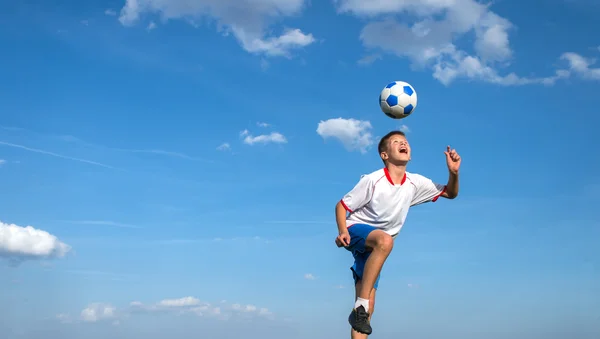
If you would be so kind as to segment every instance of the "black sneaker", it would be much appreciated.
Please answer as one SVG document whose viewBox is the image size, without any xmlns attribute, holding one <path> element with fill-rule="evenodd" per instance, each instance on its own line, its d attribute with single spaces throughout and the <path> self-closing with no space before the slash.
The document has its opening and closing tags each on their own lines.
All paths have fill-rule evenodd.
<svg viewBox="0 0 600 339">
<path fill-rule="evenodd" d="M 372 329 L 370 325 L 369 318 L 369 314 L 365 310 L 364 306 L 360 306 L 352 311 L 348 319 L 348 320 L 353 329 L 358 332 L 369 335 L 372 333 Z"/>
</svg>

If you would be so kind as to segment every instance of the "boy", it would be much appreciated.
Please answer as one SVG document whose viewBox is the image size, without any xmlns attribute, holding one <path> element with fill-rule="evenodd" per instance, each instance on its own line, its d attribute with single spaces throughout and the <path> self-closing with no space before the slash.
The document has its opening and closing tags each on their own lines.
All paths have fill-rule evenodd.
<svg viewBox="0 0 600 339">
<path fill-rule="evenodd" d="M 411 156 L 411 149 L 404 133 L 399 131 L 391 131 L 380 140 L 378 150 L 385 167 L 362 177 L 353 189 L 336 204 L 336 218 L 339 234 L 335 241 L 338 247 L 344 247 L 353 254 L 355 264 L 351 267 L 355 284 L 356 297 L 354 307 L 348 319 L 352 328 L 351 339 L 365 338 L 372 333 L 370 319 L 373 312 L 376 290 L 378 286 L 380 271 L 393 246 L 393 240 L 401 230 L 410 207 L 430 201 L 434 202 L 440 197 L 454 199 L 459 193 L 458 175 L 461 159 L 457 152 L 448 146 L 445 152 L 449 175 L 447 185 L 434 184 L 429 178 L 405 171 Z"/>
</svg>

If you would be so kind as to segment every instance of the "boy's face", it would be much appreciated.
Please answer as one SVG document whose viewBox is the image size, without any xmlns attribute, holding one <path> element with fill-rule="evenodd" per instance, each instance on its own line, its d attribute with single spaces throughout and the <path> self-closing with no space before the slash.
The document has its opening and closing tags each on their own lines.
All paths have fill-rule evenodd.
<svg viewBox="0 0 600 339">
<path fill-rule="evenodd" d="M 410 146 L 407 140 L 404 136 L 398 135 L 393 135 L 388 141 L 387 146 L 387 150 L 381 154 L 382 159 L 396 165 L 405 164 L 410 160 L 411 152 Z"/>
</svg>

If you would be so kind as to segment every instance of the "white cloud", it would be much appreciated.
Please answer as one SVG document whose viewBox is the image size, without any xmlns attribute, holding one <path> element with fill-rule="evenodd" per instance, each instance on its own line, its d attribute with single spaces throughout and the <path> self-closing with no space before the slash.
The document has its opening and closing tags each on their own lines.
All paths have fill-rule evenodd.
<svg viewBox="0 0 600 339">
<path fill-rule="evenodd" d="M 387 13 L 400 12 L 406 10 L 410 10 L 422 15 L 428 15 L 433 14 L 451 5 L 455 1 L 451 0 L 374 0 L 370 1 L 356 0 L 334 0 L 338 5 L 338 12 L 351 12 L 357 15 L 369 17 Z"/>
<path fill-rule="evenodd" d="M 550 77 L 524 78 L 512 73 L 501 76 L 496 69 L 509 65 L 514 53 L 510 46 L 509 33 L 513 28 L 513 24 L 508 20 L 491 11 L 489 4 L 483 4 L 475 0 L 379 0 L 370 1 L 350 0 L 337 0 L 338 11 L 372 19 L 361 31 L 360 38 L 364 46 L 369 49 L 379 50 L 411 59 L 414 68 L 432 68 L 434 78 L 446 85 L 460 78 L 475 79 L 501 85 L 552 84 L 557 80 L 569 75 L 561 70 Z M 455 42 L 470 31 L 474 33 L 475 39 L 472 47 L 473 55 L 455 46 Z M 391 18 L 389 14 L 398 14 L 398 19 Z M 402 40 L 401 44 L 390 42 Z"/>
<path fill-rule="evenodd" d="M 115 319 L 117 315 L 116 312 L 116 308 L 111 305 L 107 304 L 99 303 L 93 303 L 86 308 L 81 311 L 80 316 L 81 320 L 85 322 L 95 322 L 105 320 L 111 320 Z"/>
<path fill-rule="evenodd" d="M 536 77 L 529 78 L 521 77 L 513 73 L 502 76 L 492 67 L 483 63 L 481 59 L 475 56 L 469 55 L 461 51 L 453 50 L 446 59 L 438 61 L 433 67 L 434 72 L 432 76 L 445 85 L 447 85 L 459 78 L 477 79 L 483 81 L 504 86 L 509 86 L 533 84 L 553 85 L 557 80 L 569 77 L 570 73 L 565 70 L 557 70 L 553 76 L 534 78 Z"/>
<path fill-rule="evenodd" d="M 410 57 L 416 62 L 422 64 L 443 55 L 448 48 L 459 36 L 472 31 L 476 33 L 475 48 L 483 59 L 493 61 L 503 61 L 509 59 L 512 54 L 509 44 L 507 31 L 512 28 L 512 24 L 507 20 L 490 11 L 488 6 L 473 0 L 424 0 L 402 1 L 380 1 L 366 2 L 354 0 L 341 1 L 340 10 L 360 15 L 395 14 L 401 13 L 413 15 L 417 18 L 414 23 L 405 22 L 401 23 L 393 19 L 371 22 L 362 31 L 361 38 L 366 47 L 378 47 L 400 55 Z M 401 40 L 403 44 L 389 44 L 392 39 L 396 41 Z M 435 20 L 433 16 L 440 19 Z"/>
<path fill-rule="evenodd" d="M 150 31 L 154 30 L 157 26 L 155 22 L 150 22 L 147 27 L 146 29 L 149 31 Z"/>
<path fill-rule="evenodd" d="M 304 275 L 304 278 L 308 280 L 315 280 L 316 278 L 313 274 L 309 273 L 308 273 Z"/>
<path fill-rule="evenodd" d="M 72 322 L 70 315 L 61 313 L 62 314 L 57 314 L 56 317 L 60 322 L 67 324 Z"/>
<path fill-rule="evenodd" d="M 405 133 L 406 133 L 410 132 L 410 128 L 406 125 L 404 124 L 400 126 L 399 130 Z"/>
<path fill-rule="evenodd" d="M 257 122 L 257 126 L 262 127 L 269 127 L 270 125 L 269 123 L 263 122 Z"/>
<path fill-rule="evenodd" d="M 191 296 L 174 299 L 164 299 L 153 304 L 145 304 L 139 301 L 134 301 L 130 303 L 128 313 L 151 312 L 175 312 L 179 313 L 192 312 L 200 316 L 202 312 L 207 314 L 212 313 L 220 313 L 220 307 L 218 312 L 213 311 L 218 307 L 211 306 L 210 303 L 200 301 L 199 299 Z"/>
<path fill-rule="evenodd" d="M 233 304 L 229 304 L 225 301 L 215 304 L 203 301 L 191 296 L 174 299 L 166 299 L 150 304 L 146 304 L 140 301 L 132 301 L 129 305 L 122 308 L 118 308 L 108 303 L 93 303 L 89 305 L 79 313 L 79 317 L 72 317 L 68 313 L 63 313 L 56 315 L 57 320 L 63 323 L 72 323 L 77 321 L 91 323 L 102 321 L 110 321 L 114 324 L 118 324 L 120 320 L 128 318 L 137 314 L 149 313 L 164 314 L 189 314 L 197 316 L 208 316 L 217 317 L 221 319 L 228 319 L 234 316 L 239 315 L 246 317 L 251 316 L 255 316 L 264 317 L 270 319 L 274 315 L 267 308 L 254 306 L 250 304 L 244 305 L 237 303 Z"/>
<path fill-rule="evenodd" d="M 244 143 L 250 145 L 258 144 L 277 143 L 287 143 L 287 140 L 283 134 L 277 132 L 273 132 L 269 134 L 257 135 L 259 136 L 254 136 L 247 130 L 245 130 L 239 133 L 243 140 Z"/>
<path fill-rule="evenodd" d="M 185 297 L 177 299 L 167 299 L 163 300 L 158 303 L 159 306 L 174 307 L 178 307 L 193 306 L 198 305 L 200 304 L 200 300 L 194 297 L 188 296 L 189 297 Z"/>
<path fill-rule="evenodd" d="M 31 226 L 24 227 L 13 224 L 7 224 L 0 221 L 0 257 L 5 257 L 11 260 L 18 262 L 25 259 L 44 258 L 60 258 L 65 256 L 71 250 L 70 246 L 62 242 L 55 236 L 43 230 L 36 229 Z"/>
<path fill-rule="evenodd" d="M 561 59 L 567 61 L 570 70 L 574 73 L 580 76 L 584 79 L 591 80 L 600 80 L 600 68 L 591 68 L 590 66 L 596 63 L 596 59 L 586 58 L 578 54 L 570 52 L 562 54 Z"/>
<path fill-rule="evenodd" d="M 220 145 L 216 148 L 216 149 L 220 151 L 224 151 L 231 150 L 231 147 L 229 143 L 224 143 Z"/>
<path fill-rule="evenodd" d="M 194 21 L 206 17 L 214 18 L 217 23 L 218 28 L 224 35 L 233 34 L 244 49 L 251 53 L 262 54 L 272 56 L 284 56 L 289 57 L 291 51 L 312 44 L 316 39 L 310 34 L 306 34 L 299 29 L 287 29 L 279 36 L 267 36 L 268 25 L 280 18 L 299 14 L 305 6 L 305 0 L 251 0 L 233 1 L 211 0 L 126 0 L 125 6 L 121 10 L 119 21 L 126 26 L 133 25 L 139 21 L 142 15 L 151 14 L 160 16 L 163 21 L 170 20 L 183 19 L 195 26 Z"/>
<path fill-rule="evenodd" d="M 366 56 L 365 56 L 357 61 L 357 64 L 360 65 L 364 66 L 365 65 L 369 65 L 382 58 L 381 55 L 377 54 L 371 54 Z"/>
<path fill-rule="evenodd" d="M 6 162 L 6 160 L 2 159 L 0 159 L 0 166 L 4 165 Z"/>
<path fill-rule="evenodd" d="M 111 9 L 106 9 L 104 12 L 105 15 L 112 16 L 116 16 L 117 14 L 115 10 Z"/>
<path fill-rule="evenodd" d="M 246 32 L 243 31 L 233 32 L 241 41 L 245 50 L 251 53 L 260 54 L 264 54 L 272 56 L 284 56 L 289 57 L 290 50 L 305 47 L 316 41 L 312 34 L 305 34 L 299 29 L 291 29 L 285 31 L 283 34 L 277 37 L 271 37 L 267 39 L 261 39 L 248 36 Z"/>
<path fill-rule="evenodd" d="M 247 305 L 233 304 L 232 307 L 232 309 L 239 311 L 246 312 L 253 312 L 257 311 L 257 307 L 253 305 Z"/>
<path fill-rule="evenodd" d="M 372 127 L 369 121 L 363 121 L 350 118 L 351 119 L 345 119 L 340 117 L 327 120 L 319 123 L 316 131 L 323 139 L 334 138 L 340 141 L 348 151 L 358 150 L 362 153 L 366 153 L 368 149 L 373 143 L 373 137 L 370 131 Z"/>
</svg>

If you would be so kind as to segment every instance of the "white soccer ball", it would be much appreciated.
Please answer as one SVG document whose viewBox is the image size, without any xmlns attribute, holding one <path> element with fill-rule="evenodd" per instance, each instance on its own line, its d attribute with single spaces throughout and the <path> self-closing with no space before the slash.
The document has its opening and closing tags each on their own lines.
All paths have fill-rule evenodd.
<svg viewBox="0 0 600 339">
<path fill-rule="evenodd" d="M 417 94 L 413 87 L 409 83 L 401 81 L 395 81 L 388 84 L 381 92 L 379 99 L 381 110 L 389 117 L 395 119 L 403 119 L 410 115 L 415 109 L 417 105 Z"/>
</svg>

